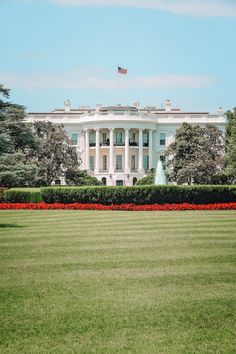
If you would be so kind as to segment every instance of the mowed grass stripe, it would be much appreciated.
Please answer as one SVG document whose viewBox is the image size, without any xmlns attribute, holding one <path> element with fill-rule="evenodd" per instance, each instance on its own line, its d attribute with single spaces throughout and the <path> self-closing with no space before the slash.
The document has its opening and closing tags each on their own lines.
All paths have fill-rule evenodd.
<svg viewBox="0 0 236 354">
<path fill-rule="evenodd" d="M 186 212 L 44 211 L 1 211 L 0 216 L 0 256 L 1 296 L 2 310 L 0 314 L 2 323 L 0 342 L 0 351 L 4 353 L 210 353 L 234 353 L 235 313 L 235 269 L 236 211 Z"/>
</svg>

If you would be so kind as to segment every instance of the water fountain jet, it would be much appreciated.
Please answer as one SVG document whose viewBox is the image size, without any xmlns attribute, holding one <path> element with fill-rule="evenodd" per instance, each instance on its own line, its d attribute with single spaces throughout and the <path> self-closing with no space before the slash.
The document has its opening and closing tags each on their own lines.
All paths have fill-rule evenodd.
<svg viewBox="0 0 236 354">
<path fill-rule="evenodd" d="M 155 175 L 155 179 L 154 184 L 157 185 L 167 185 L 167 182 L 165 173 L 163 167 L 161 159 L 160 161 L 158 161 Z"/>
</svg>

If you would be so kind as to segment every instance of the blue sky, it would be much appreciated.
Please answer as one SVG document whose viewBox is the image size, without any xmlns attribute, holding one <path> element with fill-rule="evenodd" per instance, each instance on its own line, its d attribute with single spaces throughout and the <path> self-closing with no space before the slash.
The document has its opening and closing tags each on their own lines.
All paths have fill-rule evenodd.
<svg viewBox="0 0 236 354">
<path fill-rule="evenodd" d="M 236 106 L 236 72 L 235 68 L 236 58 L 236 0 L 80 0 L 0 0 L 0 19 L 1 41 L 0 64 L 0 82 L 11 89 L 12 100 L 26 106 L 28 111 L 46 111 L 62 107 L 64 99 L 71 99 L 74 108 L 80 105 L 117 104 L 117 64 L 128 69 L 128 75 L 119 75 L 120 91 L 120 104 L 130 104 L 138 100 L 143 105 L 160 105 L 167 99 L 171 99 L 174 104 L 186 110 L 196 110 L 216 112 L 220 105 L 226 110 Z"/>
</svg>

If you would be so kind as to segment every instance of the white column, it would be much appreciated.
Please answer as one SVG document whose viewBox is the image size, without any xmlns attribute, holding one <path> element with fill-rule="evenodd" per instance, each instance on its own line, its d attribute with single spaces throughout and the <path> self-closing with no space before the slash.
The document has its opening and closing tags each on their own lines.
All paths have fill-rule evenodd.
<svg viewBox="0 0 236 354">
<path fill-rule="evenodd" d="M 152 169 L 153 167 L 153 149 L 152 151 L 153 147 L 152 149 L 153 142 L 152 135 L 152 131 L 150 128 L 149 133 L 149 169 Z"/>
<path fill-rule="evenodd" d="M 125 130 L 125 165 L 124 172 L 126 173 L 130 173 L 129 160 L 129 130 L 127 127 Z"/>
<path fill-rule="evenodd" d="M 114 173 L 114 129 L 112 128 L 110 128 L 110 145 L 109 162 L 109 173 Z"/>
<path fill-rule="evenodd" d="M 89 137 L 89 129 L 85 129 L 85 169 L 88 170 L 90 169 L 89 158 L 90 160 L 90 154 Z"/>
<path fill-rule="evenodd" d="M 144 171 L 143 164 L 143 129 L 139 129 L 139 164 L 138 171 L 141 173 L 145 172 Z"/>
<path fill-rule="evenodd" d="M 100 163 L 100 135 L 99 128 L 94 129 L 96 130 L 96 145 L 95 162 L 95 168 L 94 173 L 97 174 L 99 173 Z"/>
</svg>

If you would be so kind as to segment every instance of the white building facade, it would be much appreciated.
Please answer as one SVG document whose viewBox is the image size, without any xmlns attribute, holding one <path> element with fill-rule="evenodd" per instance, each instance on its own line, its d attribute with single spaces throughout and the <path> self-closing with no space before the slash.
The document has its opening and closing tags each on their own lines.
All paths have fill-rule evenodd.
<svg viewBox="0 0 236 354">
<path fill-rule="evenodd" d="M 96 177 L 105 184 L 110 186 L 121 185 L 129 186 L 134 185 L 137 181 L 145 176 L 148 170 L 155 169 L 158 161 L 161 159 L 165 167 L 165 158 L 164 154 L 166 149 L 174 140 L 176 130 L 185 122 L 203 127 L 207 124 L 213 124 L 223 131 L 225 130 L 226 118 L 221 107 L 216 114 L 210 114 L 206 112 L 184 112 L 177 108 L 173 108 L 169 100 L 166 101 L 163 108 L 151 107 L 145 107 L 143 109 L 137 101 L 133 106 L 121 106 L 121 105 L 105 107 L 97 104 L 96 108 L 84 107 L 80 107 L 77 109 L 71 109 L 69 100 L 67 100 L 63 109 L 58 109 L 48 113 L 28 113 L 28 121 L 49 121 L 56 124 L 63 124 L 73 144 L 77 149 L 82 160 L 81 169 L 85 169 L 92 175 Z"/>
</svg>

